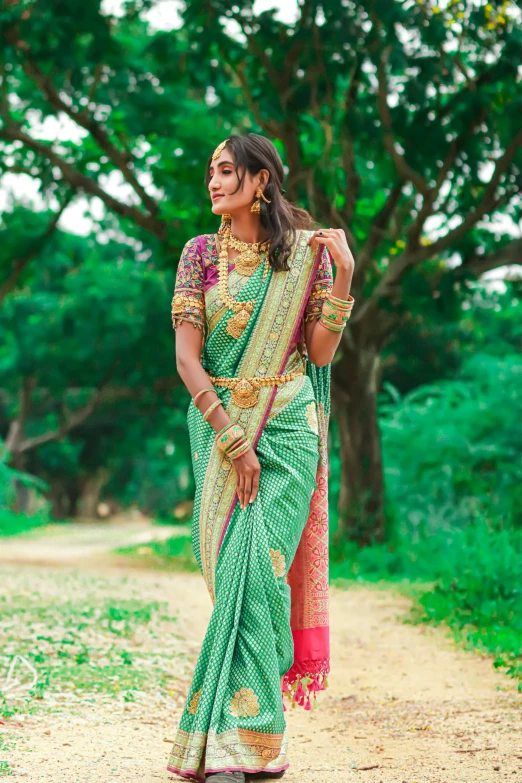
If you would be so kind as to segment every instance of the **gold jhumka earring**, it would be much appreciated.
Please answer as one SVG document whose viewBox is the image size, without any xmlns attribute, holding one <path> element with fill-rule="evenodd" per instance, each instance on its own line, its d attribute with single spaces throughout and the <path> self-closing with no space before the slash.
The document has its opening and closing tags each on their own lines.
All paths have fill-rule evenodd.
<svg viewBox="0 0 522 783">
<path fill-rule="evenodd" d="M 226 213 L 224 213 L 221 218 L 221 223 L 218 230 L 218 234 L 222 235 L 224 232 L 226 228 L 231 226 L 231 215 Z"/>
<path fill-rule="evenodd" d="M 268 204 L 272 202 L 266 198 L 259 187 L 256 191 L 256 200 L 252 204 L 250 210 L 253 213 L 260 214 L 260 198 L 263 198 L 264 202 Z"/>
</svg>

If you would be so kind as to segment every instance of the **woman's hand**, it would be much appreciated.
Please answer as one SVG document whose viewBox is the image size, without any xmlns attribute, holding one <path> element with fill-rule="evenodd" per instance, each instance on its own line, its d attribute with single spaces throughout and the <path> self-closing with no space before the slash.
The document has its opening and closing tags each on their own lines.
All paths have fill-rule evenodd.
<svg viewBox="0 0 522 783">
<path fill-rule="evenodd" d="M 338 270 L 353 270 L 355 262 L 352 254 L 348 245 L 345 233 L 343 229 L 337 229 L 329 228 L 315 231 L 307 243 L 315 250 L 319 244 L 323 244 L 328 248 Z"/>
<path fill-rule="evenodd" d="M 236 488 L 241 508 L 246 508 L 248 503 L 254 501 L 257 495 L 259 486 L 260 466 L 257 456 L 254 449 L 250 448 L 245 454 L 231 461 L 236 470 L 237 482 Z"/>
</svg>

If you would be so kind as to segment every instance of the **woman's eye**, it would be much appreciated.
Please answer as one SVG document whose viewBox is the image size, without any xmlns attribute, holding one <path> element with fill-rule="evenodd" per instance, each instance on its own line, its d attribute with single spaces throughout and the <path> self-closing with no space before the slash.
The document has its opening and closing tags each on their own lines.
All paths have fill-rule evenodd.
<svg viewBox="0 0 522 783">
<path fill-rule="evenodd" d="M 222 171 L 223 174 L 228 174 L 232 173 L 232 170 L 224 169 Z"/>
</svg>

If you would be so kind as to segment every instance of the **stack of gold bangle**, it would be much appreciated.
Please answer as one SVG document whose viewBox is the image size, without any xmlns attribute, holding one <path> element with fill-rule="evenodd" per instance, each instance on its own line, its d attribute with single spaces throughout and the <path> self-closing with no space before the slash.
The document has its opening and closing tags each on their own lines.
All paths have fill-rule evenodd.
<svg viewBox="0 0 522 783">
<path fill-rule="evenodd" d="M 227 424 L 216 434 L 216 441 L 218 448 L 226 454 L 232 459 L 236 459 L 251 448 L 251 444 L 242 427 L 236 424 Z"/>
<path fill-rule="evenodd" d="M 323 304 L 323 307 L 319 319 L 323 326 L 332 331 L 339 332 L 343 331 L 350 316 L 354 301 L 353 297 L 349 294 L 347 301 L 336 297 L 330 292 L 329 292 Z"/>
</svg>

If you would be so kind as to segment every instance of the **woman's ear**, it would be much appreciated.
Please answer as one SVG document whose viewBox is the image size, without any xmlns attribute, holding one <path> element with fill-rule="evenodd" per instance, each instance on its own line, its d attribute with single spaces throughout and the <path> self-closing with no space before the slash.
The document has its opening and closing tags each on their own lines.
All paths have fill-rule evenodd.
<svg viewBox="0 0 522 783">
<path fill-rule="evenodd" d="M 266 169 L 262 169 L 258 172 L 259 180 L 259 185 L 260 187 L 265 188 L 268 182 L 270 177 L 270 172 Z"/>
</svg>

